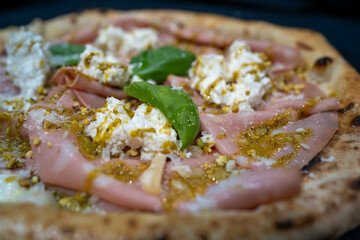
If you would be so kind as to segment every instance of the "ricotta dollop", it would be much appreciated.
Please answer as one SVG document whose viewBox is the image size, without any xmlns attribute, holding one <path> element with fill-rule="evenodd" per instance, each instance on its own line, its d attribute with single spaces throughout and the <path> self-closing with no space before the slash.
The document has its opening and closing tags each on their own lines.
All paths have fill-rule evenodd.
<svg viewBox="0 0 360 240">
<path fill-rule="evenodd" d="M 80 56 L 81 59 L 77 67 L 79 71 L 99 81 L 100 82 L 108 85 L 120 87 L 125 85 L 129 78 L 130 74 L 128 66 L 122 63 L 117 59 L 111 55 L 107 55 L 101 50 L 92 45 L 87 44 L 84 52 Z"/>
<path fill-rule="evenodd" d="M 169 154 L 178 153 L 179 144 L 177 140 L 177 134 L 161 111 L 155 107 L 145 104 L 141 104 L 135 111 L 131 110 L 129 105 L 124 101 L 111 97 L 106 99 L 105 108 L 97 109 L 94 121 L 91 121 L 85 131 L 91 136 L 95 142 L 102 144 L 105 150 L 107 149 L 111 155 L 117 155 L 122 153 L 126 146 L 136 151 L 140 148 L 141 160 L 150 160 L 158 153 Z"/>
<path fill-rule="evenodd" d="M 136 54 L 144 50 L 150 49 L 155 47 L 157 43 L 158 39 L 158 35 L 156 31 L 151 28 L 141 28 L 135 29 L 129 32 L 125 31 L 121 28 L 113 26 L 107 26 L 101 29 L 95 42 L 96 45 L 107 53 L 119 56 L 126 56 L 129 54 Z"/>
<path fill-rule="evenodd" d="M 242 111 L 252 111 L 261 101 L 266 92 L 271 86 L 270 80 L 266 75 L 266 71 L 270 64 L 261 54 L 252 52 L 249 46 L 243 41 L 236 40 L 230 47 L 227 61 L 222 54 L 213 54 L 198 56 L 192 67 L 189 71 L 189 75 L 191 80 L 191 87 L 199 91 L 206 101 L 224 106 L 229 106 L 233 112 Z"/>
<path fill-rule="evenodd" d="M 25 29 L 24 27 L 19 30 L 12 33 L 9 40 L 5 45 L 7 54 L 6 63 L 6 68 L 8 73 L 14 84 L 21 88 L 20 95 L 15 96 L 1 95 L 0 98 L 0 102 L 7 101 L 6 103 L 3 103 L 3 107 L 10 111 L 15 109 L 25 111 L 31 106 L 31 100 L 36 100 L 39 92 L 51 71 L 50 59 L 49 44 L 43 40 L 43 37 Z M 21 101 L 21 104 L 13 104 L 14 101 Z"/>
</svg>

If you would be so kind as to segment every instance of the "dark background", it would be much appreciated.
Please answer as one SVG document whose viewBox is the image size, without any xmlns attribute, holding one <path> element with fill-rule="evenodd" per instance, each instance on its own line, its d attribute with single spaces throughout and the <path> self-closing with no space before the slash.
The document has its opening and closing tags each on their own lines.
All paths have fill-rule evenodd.
<svg viewBox="0 0 360 240">
<path fill-rule="evenodd" d="M 18 0 L 8 0 L 1 4 L 0 15 L 0 28 L 12 25 L 21 25 L 29 23 L 35 16 L 44 19 L 48 19 L 58 15 L 91 8 L 139 9 L 146 8 L 160 9 L 169 8 L 189 10 L 216 13 L 243 19 L 256 20 L 263 20 L 282 25 L 295 27 L 308 28 L 319 32 L 325 35 L 328 39 L 355 68 L 360 72 L 360 47 L 357 46 L 360 42 L 360 10 L 356 5 L 357 1 L 347 0 L 241 0 L 210 0 L 206 1 L 196 0 L 171 1 L 159 0 L 103 0 L 99 1 L 91 0 L 57 0 L 34 0 L 30 1 Z"/>
<path fill-rule="evenodd" d="M 90 8 L 112 8 L 125 10 L 130 9 L 180 9 L 204 12 L 216 13 L 243 19 L 252 20 L 262 20 L 286 26 L 308 28 L 322 33 L 341 54 L 360 72 L 360 9 L 356 6 L 357 1 L 345 0 L 260 0 L 210 0 L 206 1 L 196 0 L 171 1 L 159 0 L 103 0 L 99 1 L 91 0 L 65 0 L 61 1 L 49 0 L 34 0 L 30 1 L 18 0 L 7 0 L 5 5 L 1 2 L 0 17 L 0 29 L 12 25 L 23 25 L 28 23 L 34 18 L 48 19 L 63 14 L 74 12 L 78 12 Z M 360 239 L 360 226 L 357 229 L 350 232 L 341 237 L 341 240 Z"/>
</svg>

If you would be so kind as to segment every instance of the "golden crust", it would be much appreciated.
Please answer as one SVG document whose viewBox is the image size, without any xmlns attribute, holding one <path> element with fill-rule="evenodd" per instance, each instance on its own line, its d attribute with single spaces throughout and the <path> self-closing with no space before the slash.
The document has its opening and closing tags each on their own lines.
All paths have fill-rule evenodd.
<svg viewBox="0 0 360 240">
<path fill-rule="evenodd" d="M 336 237 L 360 223 L 360 131 L 360 126 L 353 126 L 352 122 L 355 117 L 360 115 L 360 76 L 327 41 L 321 34 L 308 30 L 282 27 L 260 21 L 246 21 L 215 15 L 171 10 L 109 11 L 103 12 L 92 10 L 77 14 L 70 14 L 47 21 L 37 20 L 30 24 L 30 28 L 43 35 L 48 41 L 85 26 L 96 26 L 119 17 L 135 17 L 159 21 L 163 20 L 181 22 L 186 25 L 195 25 L 207 27 L 229 35 L 266 40 L 288 45 L 300 49 L 303 63 L 313 67 L 308 75 L 310 80 L 318 83 L 326 92 L 335 94 L 340 100 L 343 111 L 339 111 L 340 128 L 331 141 L 319 155 L 326 157 L 334 156 L 334 162 L 316 163 L 310 170 L 312 177 L 308 175 L 303 178 L 303 192 L 295 198 L 263 205 L 252 211 L 220 211 L 197 214 L 159 214 L 132 212 L 103 215 L 99 214 L 79 214 L 59 211 L 43 207 L 35 207 L 29 204 L 0 204 L 0 236 L 4 239 L 113 239 L 255 239 L 263 237 L 271 239 L 320 239 Z M 4 41 L 14 28 L 0 31 L 0 47 Z M 332 59 L 328 61 L 316 61 L 326 56 Z"/>
</svg>

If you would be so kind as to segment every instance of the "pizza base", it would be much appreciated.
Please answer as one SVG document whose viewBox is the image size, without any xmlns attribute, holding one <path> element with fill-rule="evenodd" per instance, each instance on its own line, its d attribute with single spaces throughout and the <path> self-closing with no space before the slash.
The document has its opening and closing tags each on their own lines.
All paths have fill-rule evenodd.
<svg viewBox="0 0 360 240">
<path fill-rule="evenodd" d="M 308 30 L 282 27 L 261 21 L 246 21 L 215 15 L 173 10 L 107 11 L 90 10 L 77 14 L 70 14 L 47 21 L 36 20 L 28 26 L 31 30 L 44 36 L 46 40 L 51 40 L 85 26 L 98 26 L 111 19 L 122 17 L 134 17 L 148 20 L 181 22 L 186 25 L 196 25 L 214 29 L 224 34 L 271 41 L 301 49 L 302 62 L 311 66 L 319 59 L 326 56 L 332 59 L 328 64 L 315 64 L 309 75 L 309 79 L 318 83 L 325 92 L 335 94 L 340 100 L 341 106 L 350 108 L 339 113 L 340 128 L 330 142 L 318 156 L 327 158 L 334 156 L 334 161 L 323 163 L 319 161 L 309 171 L 313 176 L 306 175 L 303 179 L 303 188 L 301 194 L 295 198 L 262 205 L 252 211 L 215 211 L 192 214 L 128 212 L 103 215 L 99 214 L 77 214 L 44 207 L 36 207 L 30 204 L 0 204 L 0 236 L 5 239 L 135 239 L 257 239 L 265 237 L 269 239 L 326 239 L 336 237 L 360 224 L 360 126 L 353 123 L 353 119 L 360 114 L 360 76 L 327 41 L 321 34 Z M 0 32 L 0 53 L 4 41 L 15 28 L 11 27 Z"/>
</svg>

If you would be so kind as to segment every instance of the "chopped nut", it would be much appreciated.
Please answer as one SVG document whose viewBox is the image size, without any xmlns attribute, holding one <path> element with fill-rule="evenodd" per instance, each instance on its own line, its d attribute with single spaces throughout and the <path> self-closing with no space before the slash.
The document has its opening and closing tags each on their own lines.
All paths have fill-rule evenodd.
<svg viewBox="0 0 360 240">
<path fill-rule="evenodd" d="M 16 180 L 16 176 L 10 176 L 6 178 L 5 181 L 6 183 L 10 183 L 15 181 Z"/>
<path fill-rule="evenodd" d="M 31 180 L 31 182 L 35 184 L 39 182 L 39 180 L 38 176 L 33 176 Z"/>
<path fill-rule="evenodd" d="M 40 143 L 41 142 L 39 138 L 37 137 L 36 136 L 33 140 L 33 144 L 36 146 L 38 146 Z"/>
<path fill-rule="evenodd" d="M 211 147 L 207 146 L 206 146 L 203 148 L 204 152 L 211 153 L 212 151 Z"/>
<path fill-rule="evenodd" d="M 228 113 L 230 110 L 230 106 L 223 106 L 222 109 L 223 114 L 224 113 Z"/>
<path fill-rule="evenodd" d="M 12 168 L 16 163 L 16 158 L 14 157 L 12 157 L 8 162 L 5 167 L 8 169 Z"/>
<path fill-rule="evenodd" d="M 88 109 L 84 107 L 81 107 L 80 109 L 82 114 L 86 114 L 86 113 Z"/>
<path fill-rule="evenodd" d="M 217 140 L 218 138 L 218 140 L 226 137 L 226 133 L 220 133 L 216 138 Z"/>
<path fill-rule="evenodd" d="M 126 150 L 126 154 L 134 157 L 135 156 L 139 155 L 139 151 L 138 151 L 135 149 L 131 149 L 127 151 Z"/>
<path fill-rule="evenodd" d="M 185 152 L 181 151 L 180 154 L 180 158 L 182 159 L 186 158 L 186 156 Z"/>
<path fill-rule="evenodd" d="M 72 107 L 76 112 L 79 111 L 80 111 L 80 104 L 77 102 L 75 102 L 72 106 Z"/>
<path fill-rule="evenodd" d="M 24 177 L 22 179 L 21 177 L 18 181 L 18 184 L 22 187 L 29 188 L 30 186 L 30 180 L 28 178 Z"/>
<path fill-rule="evenodd" d="M 205 145 L 201 139 L 199 138 L 197 138 L 196 141 L 196 145 L 202 148 L 205 146 Z"/>
<path fill-rule="evenodd" d="M 59 200 L 58 201 L 59 205 L 63 207 L 64 207 L 71 201 L 71 197 L 66 197 L 64 198 L 63 198 Z"/>
<path fill-rule="evenodd" d="M 228 161 L 228 160 L 227 156 L 221 156 L 216 159 L 216 163 L 220 166 L 224 166 Z"/>
<path fill-rule="evenodd" d="M 11 131 L 11 129 L 12 128 L 8 127 L 6 129 L 6 135 L 10 135 Z"/>
<path fill-rule="evenodd" d="M 33 151 L 31 150 L 29 151 L 25 154 L 26 159 L 27 158 L 31 158 L 33 154 Z"/>
</svg>

